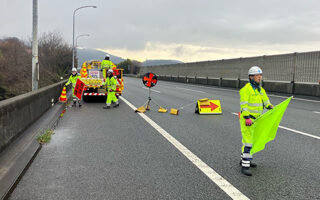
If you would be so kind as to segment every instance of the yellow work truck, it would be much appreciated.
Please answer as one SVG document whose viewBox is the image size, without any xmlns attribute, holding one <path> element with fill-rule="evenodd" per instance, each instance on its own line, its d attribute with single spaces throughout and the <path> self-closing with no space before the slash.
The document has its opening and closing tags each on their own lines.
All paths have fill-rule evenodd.
<svg viewBox="0 0 320 200">
<path fill-rule="evenodd" d="M 99 60 L 92 60 L 88 61 L 85 61 L 82 66 L 80 71 L 81 79 L 86 85 L 84 92 L 82 97 L 84 101 L 88 101 L 90 98 L 99 97 L 97 96 L 103 97 L 107 97 L 108 91 L 107 93 L 106 86 L 102 86 L 105 81 L 101 67 L 101 61 Z M 114 64 L 113 69 L 114 73 L 113 74 L 117 81 L 116 96 L 118 97 L 122 95 L 122 92 L 124 88 L 123 75 L 123 69 L 118 69 Z"/>
</svg>

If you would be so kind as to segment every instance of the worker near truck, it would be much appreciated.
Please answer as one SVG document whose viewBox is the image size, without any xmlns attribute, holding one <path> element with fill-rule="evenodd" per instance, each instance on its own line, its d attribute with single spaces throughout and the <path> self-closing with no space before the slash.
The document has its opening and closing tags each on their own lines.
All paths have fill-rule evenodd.
<svg viewBox="0 0 320 200">
<path fill-rule="evenodd" d="M 242 167 L 241 172 L 245 175 L 252 176 L 252 173 L 250 167 L 254 167 L 258 166 L 254 163 L 252 163 L 252 154 L 249 153 L 252 147 L 252 135 L 250 130 L 252 123 L 253 125 L 253 120 L 260 116 L 263 112 L 263 108 L 269 109 L 273 109 L 273 105 L 271 104 L 267 95 L 265 91 L 261 86 L 262 80 L 262 72 L 261 68 L 257 66 L 253 66 L 248 70 L 249 82 L 239 91 L 240 97 L 240 124 L 242 135 L 242 141 L 243 147 L 242 145 L 241 161 L 240 163 Z M 253 134 L 259 134 L 258 132 Z"/>
<path fill-rule="evenodd" d="M 74 95 L 74 91 L 77 79 L 80 78 L 81 78 L 81 76 L 77 74 L 77 70 L 76 68 L 72 68 L 72 73 L 69 78 L 67 83 L 64 85 L 67 86 L 70 84 L 72 84 L 72 91 L 73 99 L 73 103 L 72 107 L 75 107 L 76 106 L 76 102 L 78 102 L 78 106 L 81 107 L 81 104 L 79 99 Z"/>
<path fill-rule="evenodd" d="M 107 77 L 105 82 L 104 85 L 106 85 L 106 88 L 108 92 L 107 97 L 106 105 L 102 108 L 106 109 L 110 109 L 111 103 L 113 102 L 115 103 L 114 107 L 118 107 L 119 106 L 119 102 L 115 94 L 116 90 L 117 82 L 115 78 L 113 76 L 113 70 L 111 69 L 110 68 L 107 72 Z"/>
<path fill-rule="evenodd" d="M 101 71 L 102 69 L 104 79 L 108 78 L 107 77 L 106 75 L 108 70 L 113 68 L 114 63 L 113 65 L 112 61 L 110 61 L 110 57 L 109 54 L 106 54 L 105 58 L 106 59 L 102 60 L 101 65 Z"/>
</svg>

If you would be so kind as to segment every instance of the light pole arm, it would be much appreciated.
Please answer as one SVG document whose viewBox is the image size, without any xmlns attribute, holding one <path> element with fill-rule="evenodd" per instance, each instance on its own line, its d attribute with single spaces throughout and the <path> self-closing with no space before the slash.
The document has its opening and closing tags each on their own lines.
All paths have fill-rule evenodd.
<svg viewBox="0 0 320 200">
<path fill-rule="evenodd" d="M 89 5 L 87 6 L 83 6 L 78 8 L 73 11 L 73 40 L 72 51 L 73 55 L 72 62 L 72 66 L 74 69 L 74 57 L 75 45 L 74 47 L 75 39 L 75 17 L 76 11 L 78 11 L 80 9 L 89 7 L 96 8 L 98 7 L 96 6 Z"/>
</svg>

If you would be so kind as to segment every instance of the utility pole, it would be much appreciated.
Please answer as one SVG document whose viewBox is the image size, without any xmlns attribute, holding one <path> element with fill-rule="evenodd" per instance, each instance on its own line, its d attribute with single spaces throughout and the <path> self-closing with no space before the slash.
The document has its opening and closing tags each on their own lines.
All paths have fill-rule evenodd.
<svg viewBox="0 0 320 200">
<path fill-rule="evenodd" d="M 38 53 L 38 40 L 37 36 L 38 30 L 38 0 L 33 0 L 33 30 L 32 53 L 32 91 L 37 90 L 38 88 L 39 74 L 39 70 Z"/>
</svg>

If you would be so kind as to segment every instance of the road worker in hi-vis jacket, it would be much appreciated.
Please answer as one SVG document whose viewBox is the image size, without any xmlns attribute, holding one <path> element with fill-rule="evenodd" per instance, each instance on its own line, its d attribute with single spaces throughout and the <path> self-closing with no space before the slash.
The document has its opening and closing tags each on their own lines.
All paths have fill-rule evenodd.
<svg viewBox="0 0 320 200">
<path fill-rule="evenodd" d="M 107 76 L 106 80 L 104 84 L 104 85 L 108 86 L 106 88 L 108 92 L 106 103 L 106 105 L 102 108 L 107 109 L 109 109 L 111 105 L 112 101 L 113 102 L 116 104 L 112 107 L 117 107 L 119 106 L 119 102 L 115 94 L 116 92 L 117 81 L 113 75 L 113 70 L 111 69 L 110 68 L 107 72 Z"/>
<path fill-rule="evenodd" d="M 101 65 L 101 71 L 102 69 L 104 79 L 107 79 L 107 71 L 110 69 L 112 69 L 113 65 L 112 61 L 110 61 L 110 55 L 108 54 L 107 53 L 104 60 L 102 60 Z"/>
<path fill-rule="evenodd" d="M 67 86 L 71 83 L 72 84 L 72 88 L 73 102 L 72 107 L 76 106 L 76 100 L 78 103 L 79 107 L 81 107 L 81 104 L 79 99 L 74 95 L 74 91 L 77 79 L 80 78 L 81 78 L 81 76 L 77 74 L 77 70 L 76 68 L 72 68 L 72 73 L 68 80 L 68 82 L 64 85 Z"/>
<path fill-rule="evenodd" d="M 241 161 L 240 163 L 242 167 L 241 172 L 248 176 L 252 176 L 252 171 L 251 173 L 250 167 L 254 167 L 258 166 L 254 163 L 252 163 L 252 154 L 249 153 L 252 147 L 252 135 L 250 129 L 254 119 L 258 118 L 263 112 L 264 107 L 268 109 L 273 109 L 273 105 L 271 104 L 267 95 L 265 91 L 261 86 L 262 82 L 262 72 L 261 68 L 257 66 L 253 66 L 248 70 L 249 82 L 239 91 L 240 95 L 240 124 L 242 135 L 242 144 L 243 142 L 241 157 Z M 259 134 L 258 132 L 254 134 Z"/>
</svg>

